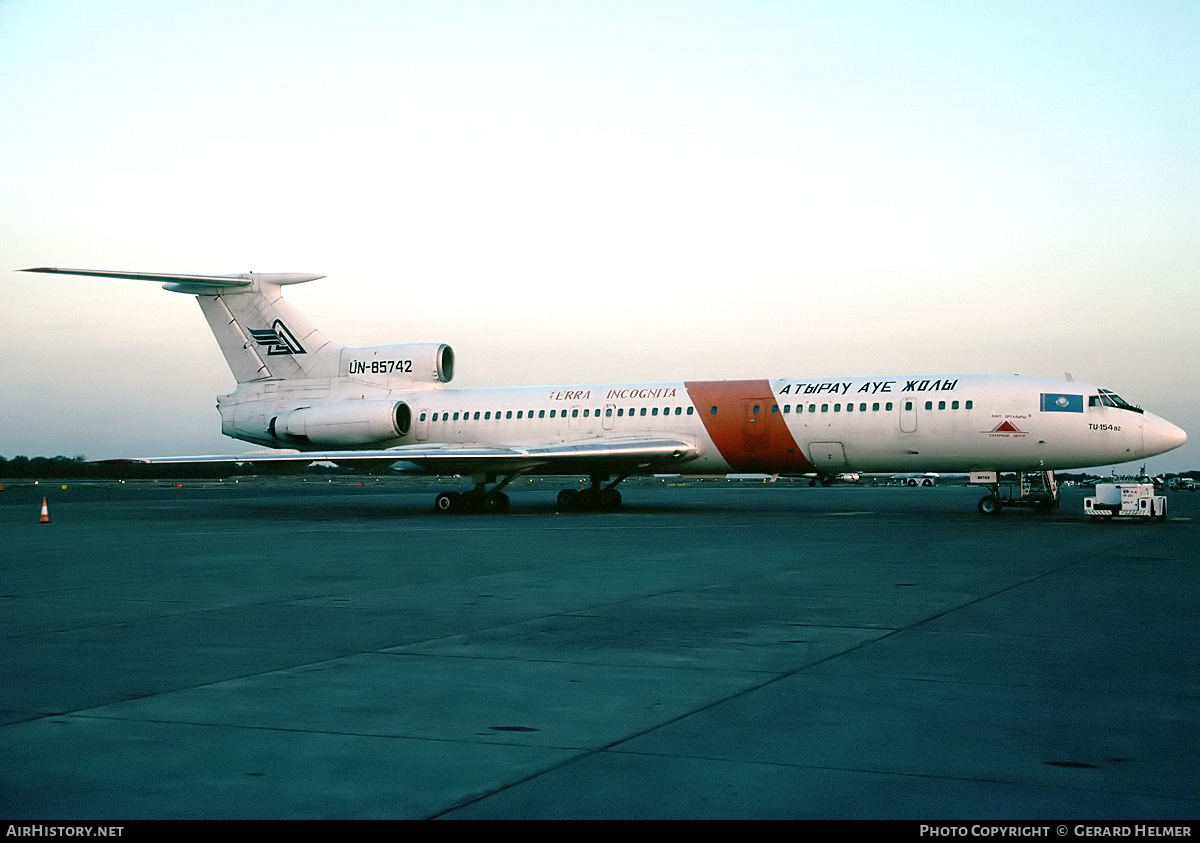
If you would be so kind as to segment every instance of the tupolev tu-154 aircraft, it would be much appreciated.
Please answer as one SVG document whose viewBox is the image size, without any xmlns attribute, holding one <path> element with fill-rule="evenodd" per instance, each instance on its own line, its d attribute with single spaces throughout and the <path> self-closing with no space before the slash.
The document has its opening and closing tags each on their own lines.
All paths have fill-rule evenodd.
<svg viewBox="0 0 1200 843">
<path fill-rule="evenodd" d="M 1045 473 L 1052 481 L 1038 505 L 1057 504 L 1051 471 L 1136 460 L 1178 448 L 1187 440 L 1185 431 L 1097 386 L 1067 380 L 980 374 L 820 377 L 461 389 L 448 386 L 454 375 L 455 354 L 446 343 L 419 343 L 353 348 L 331 342 L 283 299 L 282 287 L 325 277 L 308 274 L 181 275 L 40 267 L 23 271 L 156 281 L 169 291 L 195 295 L 236 380 L 236 390 L 217 399 L 224 435 L 278 450 L 261 454 L 156 458 L 146 462 L 374 461 L 389 464 L 402 461 L 430 474 L 472 476 L 473 490 L 437 494 L 436 511 L 503 511 L 510 504 L 503 488 L 519 475 L 589 475 L 591 487 L 559 492 L 560 509 L 616 509 L 621 502 L 618 484 L 631 475 L 649 473 L 814 475 L 825 479 L 849 472 L 974 472 L 992 492 L 980 501 L 981 513 L 1000 509 L 999 472 Z"/>
</svg>

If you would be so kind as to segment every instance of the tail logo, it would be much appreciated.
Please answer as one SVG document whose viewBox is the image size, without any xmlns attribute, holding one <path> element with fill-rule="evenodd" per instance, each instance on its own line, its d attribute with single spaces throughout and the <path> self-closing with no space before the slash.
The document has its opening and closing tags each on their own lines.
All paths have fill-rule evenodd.
<svg viewBox="0 0 1200 843">
<path fill-rule="evenodd" d="M 248 332 L 256 343 L 266 348 L 269 356 L 306 354 L 305 350 L 291 332 L 281 320 L 276 319 L 270 329 L 249 329 Z"/>
</svg>

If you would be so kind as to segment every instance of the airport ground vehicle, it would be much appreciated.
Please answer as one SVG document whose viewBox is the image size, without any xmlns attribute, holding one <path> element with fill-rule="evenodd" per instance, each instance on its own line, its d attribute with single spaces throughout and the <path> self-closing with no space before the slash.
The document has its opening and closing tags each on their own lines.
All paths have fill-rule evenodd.
<svg viewBox="0 0 1200 843">
<path fill-rule="evenodd" d="M 1084 511 L 1086 515 L 1107 519 L 1114 518 L 1145 518 L 1165 520 L 1167 511 L 1167 497 L 1160 495 L 1156 495 L 1153 483 L 1101 483 L 1096 486 L 1096 496 L 1084 498 Z"/>
</svg>

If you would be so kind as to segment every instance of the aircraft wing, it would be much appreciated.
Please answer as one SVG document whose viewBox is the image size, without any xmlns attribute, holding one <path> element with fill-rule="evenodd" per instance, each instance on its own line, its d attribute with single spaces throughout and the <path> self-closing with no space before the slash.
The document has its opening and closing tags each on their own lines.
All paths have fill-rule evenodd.
<svg viewBox="0 0 1200 843">
<path fill-rule="evenodd" d="M 527 473 L 560 474 L 583 473 L 622 473 L 659 469 L 684 463 L 700 455 L 694 443 L 678 439 L 628 439 L 523 447 L 497 447 L 466 444 L 425 446 L 409 445 L 377 450 L 305 451 L 282 450 L 238 455 L 213 455 L 140 458 L 137 463 L 155 464 L 249 463 L 330 461 L 336 463 L 359 462 L 408 462 L 431 474 L 469 474 L 477 472 L 504 474 Z"/>
</svg>

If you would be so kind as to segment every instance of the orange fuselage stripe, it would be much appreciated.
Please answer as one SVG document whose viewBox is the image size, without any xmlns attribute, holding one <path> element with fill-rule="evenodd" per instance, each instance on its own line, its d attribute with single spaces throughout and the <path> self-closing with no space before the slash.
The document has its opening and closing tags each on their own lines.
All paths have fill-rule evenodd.
<svg viewBox="0 0 1200 843">
<path fill-rule="evenodd" d="M 723 458 L 734 471 L 775 473 L 780 472 L 806 473 L 814 470 L 812 463 L 806 458 L 786 425 L 768 381 L 764 380 L 705 381 L 685 382 L 685 387 L 709 435 Z"/>
</svg>

